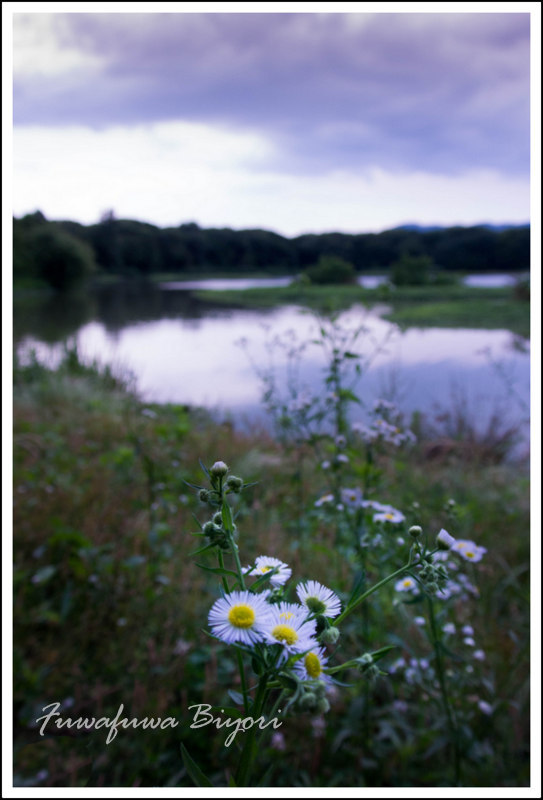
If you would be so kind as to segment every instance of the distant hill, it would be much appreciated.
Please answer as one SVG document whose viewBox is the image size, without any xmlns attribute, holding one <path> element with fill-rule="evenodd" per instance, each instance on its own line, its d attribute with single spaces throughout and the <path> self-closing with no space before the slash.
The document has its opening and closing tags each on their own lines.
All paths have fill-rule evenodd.
<svg viewBox="0 0 543 800">
<path fill-rule="evenodd" d="M 480 227 L 497 232 L 501 232 L 512 229 L 522 229 L 529 228 L 531 224 L 527 223 L 515 224 L 502 224 L 480 223 L 475 225 L 463 226 L 426 226 L 415 224 L 407 224 L 399 226 L 391 230 L 399 230 L 420 232 L 422 233 L 438 231 L 450 229 L 452 227 L 467 227 L 471 228 L 476 227 Z"/>
</svg>

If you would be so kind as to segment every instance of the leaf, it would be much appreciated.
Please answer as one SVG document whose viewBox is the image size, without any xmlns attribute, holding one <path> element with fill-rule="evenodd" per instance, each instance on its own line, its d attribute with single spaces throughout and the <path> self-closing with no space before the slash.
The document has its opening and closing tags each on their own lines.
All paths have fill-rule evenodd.
<svg viewBox="0 0 543 800">
<path fill-rule="evenodd" d="M 216 546 L 211 544 L 208 544 L 204 546 L 193 552 L 189 554 L 192 557 L 200 554 L 214 548 Z"/>
<path fill-rule="evenodd" d="M 346 608 L 349 608 L 363 592 L 366 582 L 366 577 L 364 571 L 360 571 L 355 574 L 354 578 L 353 587 L 351 594 L 346 604 Z"/>
<path fill-rule="evenodd" d="M 195 563 L 196 566 L 208 572 L 219 575 L 227 575 L 232 576 L 237 579 L 238 577 L 237 573 L 231 570 L 225 568 L 217 567 L 213 568 L 199 563 Z"/>
<path fill-rule="evenodd" d="M 229 688 L 228 693 L 230 697 L 234 702 L 235 703 L 239 705 L 244 705 L 244 699 L 242 694 L 234 690 L 230 689 Z"/>
<path fill-rule="evenodd" d="M 230 507 L 226 501 L 223 501 L 221 512 L 222 516 L 223 524 L 226 530 L 230 532 L 233 530 L 233 524 L 232 515 Z"/>
<path fill-rule="evenodd" d="M 194 761 L 189 754 L 182 742 L 181 741 L 180 747 L 184 765 L 191 779 L 192 779 L 196 786 L 212 787 L 213 785 Z"/>
<path fill-rule="evenodd" d="M 210 475 L 208 470 L 204 464 L 203 463 L 201 459 L 199 459 L 199 463 L 201 467 L 208 479 L 210 479 Z"/>
<path fill-rule="evenodd" d="M 48 565 L 41 568 L 33 575 L 32 579 L 32 583 L 36 584 L 40 583 L 44 583 L 52 578 L 57 571 L 55 566 L 51 565 Z"/>
</svg>

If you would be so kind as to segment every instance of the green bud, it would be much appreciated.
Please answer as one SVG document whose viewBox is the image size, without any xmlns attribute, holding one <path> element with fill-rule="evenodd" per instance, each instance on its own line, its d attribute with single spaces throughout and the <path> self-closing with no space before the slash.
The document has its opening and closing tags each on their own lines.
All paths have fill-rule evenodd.
<svg viewBox="0 0 543 800">
<path fill-rule="evenodd" d="M 327 699 L 323 697 L 323 698 L 319 699 L 316 705 L 316 711 L 321 714 L 328 712 L 330 708 L 330 704 L 328 700 Z"/>
<path fill-rule="evenodd" d="M 317 697 L 314 693 L 310 692 L 305 692 L 299 701 L 299 705 L 302 710 L 313 711 L 316 707 L 318 702 Z"/>
<path fill-rule="evenodd" d="M 411 537 L 415 539 L 422 535 L 422 528 L 419 526 L 411 526 L 408 532 Z"/>
<path fill-rule="evenodd" d="M 210 497 L 210 492 L 206 489 L 201 489 L 199 492 L 199 497 L 200 501 L 204 502 L 208 502 Z"/>
<path fill-rule="evenodd" d="M 231 475 L 226 479 L 226 487 L 235 493 L 239 493 L 243 487 L 243 480 L 237 476 Z"/>
<path fill-rule="evenodd" d="M 325 628 L 320 635 L 320 639 L 323 644 L 330 645 L 334 645 L 338 641 L 340 634 L 339 628 L 330 626 L 332 627 Z"/>
<path fill-rule="evenodd" d="M 224 477 L 228 471 L 228 467 L 225 462 L 221 461 L 217 461 L 212 466 L 209 471 L 212 477 Z"/>
</svg>

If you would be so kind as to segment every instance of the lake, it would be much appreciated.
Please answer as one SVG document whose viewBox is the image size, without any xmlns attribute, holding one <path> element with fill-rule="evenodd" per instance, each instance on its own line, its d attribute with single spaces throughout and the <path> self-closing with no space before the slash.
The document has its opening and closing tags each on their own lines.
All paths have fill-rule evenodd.
<svg viewBox="0 0 543 800">
<path fill-rule="evenodd" d="M 232 418 L 239 426 L 266 419 L 261 403 L 262 382 L 256 371 L 274 370 L 282 392 L 295 365 L 288 352 L 318 336 L 318 322 L 314 315 L 296 306 L 283 306 L 268 310 L 232 309 L 214 306 L 192 296 L 189 289 L 202 287 L 203 281 L 154 285 L 115 285 L 69 300 L 56 296 L 14 305 L 14 340 L 23 361 L 33 349 L 40 360 L 54 365 L 61 357 L 63 340 L 76 344 L 83 360 L 97 360 L 133 374 L 139 392 L 146 402 L 171 402 L 205 406 L 221 419 Z M 340 326 L 349 330 L 361 325 L 366 329 L 356 342 L 356 352 L 362 356 L 364 374 L 356 389 L 367 405 L 382 396 L 395 401 L 406 414 L 418 409 L 433 416 L 463 408 L 482 430 L 494 416 L 500 426 L 523 422 L 527 442 L 530 366 L 529 343 L 506 330 L 413 328 L 403 331 L 381 317 L 382 309 L 369 310 L 355 305 L 339 317 Z M 321 346 L 307 345 L 296 368 L 296 384 L 301 391 L 321 392 L 325 365 Z M 241 280 L 204 281 L 209 288 L 242 288 L 289 279 Z"/>
</svg>

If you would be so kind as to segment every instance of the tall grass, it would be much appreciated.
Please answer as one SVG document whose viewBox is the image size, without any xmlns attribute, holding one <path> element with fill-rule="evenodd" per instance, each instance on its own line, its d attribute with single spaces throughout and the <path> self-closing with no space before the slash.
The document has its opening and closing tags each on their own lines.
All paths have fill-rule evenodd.
<svg viewBox="0 0 543 800">
<path fill-rule="evenodd" d="M 15 773 L 17 785 L 62 786 L 192 786 L 180 754 L 182 740 L 216 787 L 226 783 L 233 755 L 214 732 L 190 729 L 192 703 L 231 704 L 227 690 L 240 690 L 235 659 L 202 631 L 216 593 L 216 580 L 198 570 L 189 554 L 198 547 L 202 506 L 186 484 L 202 482 L 199 460 L 223 459 L 248 481 L 258 482 L 235 505 L 246 559 L 266 553 L 280 556 L 298 575 L 314 576 L 346 597 L 352 589 L 353 570 L 325 516 L 314 513 L 314 503 L 326 483 L 311 445 L 300 443 L 297 462 L 288 446 L 261 430 L 242 435 L 230 426 L 217 426 L 204 413 L 181 406 L 143 404 L 127 383 L 95 365 L 88 368 L 73 351 L 55 372 L 34 363 L 16 367 L 14 383 L 14 655 Z M 469 646 L 452 646 L 444 668 L 458 708 L 464 709 L 463 786 L 525 786 L 529 784 L 529 541 L 528 464 L 506 460 L 501 442 L 471 442 L 469 448 L 432 455 L 421 424 L 421 439 L 407 451 L 387 449 L 375 452 L 374 468 L 387 488 L 387 501 L 405 511 L 409 523 L 437 533 L 449 508 L 447 527 L 457 538 L 474 539 L 489 550 L 483 562 L 472 567 L 479 599 L 454 604 L 456 618 L 472 625 L 486 661 L 474 661 Z M 298 714 L 283 725 L 284 741 L 261 754 L 269 769 L 265 781 L 272 786 L 451 786 L 450 750 L 437 699 L 425 682 L 412 684 L 393 672 L 363 690 L 358 681 L 336 693 L 325 719 Z M 36 720 L 51 702 L 61 702 L 64 717 L 113 716 L 122 702 L 128 717 L 174 717 L 181 722 L 175 730 L 121 732 L 109 746 L 100 731 L 40 735 Z M 414 617 L 424 613 L 421 603 L 400 604 L 391 588 L 373 610 L 365 628 L 370 643 L 383 642 L 384 631 L 398 631 L 398 639 L 389 638 L 407 658 L 431 657 L 431 644 Z M 359 622 L 353 621 L 340 642 L 345 657 L 358 653 Z M 459 694 L 454 687 L 470 665 L 474 670 Z M 492 706 L 491 716 L 477 710 L 480 699 Z"/>
</svg>

